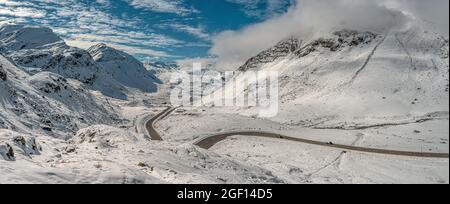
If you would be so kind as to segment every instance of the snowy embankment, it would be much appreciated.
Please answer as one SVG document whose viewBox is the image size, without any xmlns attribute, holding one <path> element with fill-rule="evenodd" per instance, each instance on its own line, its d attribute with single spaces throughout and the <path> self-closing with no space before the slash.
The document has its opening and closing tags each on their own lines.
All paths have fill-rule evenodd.
<svg viewBox="0 0 450 204">
<path fill-rule="evenodd" d="M 146 140 L 142 135 L 108 126 L 93 126 L 79 131 L 75 137 L 67 142 L 63 143 L 57 140 L 43 137 L 39 140 L 42 150 L 40 155 L 29 155 L 24 153 L 17 142 L 10 139 L 17 133 L 0 130 L 0 143 L 6 142 L 14 146 L 16 162 L 12 162 L 0 159 L 0 170 L 3 174 L 0 178 L 0 183 L 141 183 L 267 183 L 277 183 L 284 182 L 268 171 L 255 166 L 245 164 L 215 153 L 199 149 L 191 145 L 178 145 Z"/>
</svg>

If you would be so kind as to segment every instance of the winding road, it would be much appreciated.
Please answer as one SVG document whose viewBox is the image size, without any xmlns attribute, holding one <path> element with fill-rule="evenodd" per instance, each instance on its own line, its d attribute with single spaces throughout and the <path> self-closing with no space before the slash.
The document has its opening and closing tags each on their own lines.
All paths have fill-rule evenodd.
<svg viewBox="0 0 450 204">
<path fill-rule="evenodd" d="M 154 126 L 156 122 L 162 119 L 167 116 L 177 108 L 169 107 L 163 111 L 150 119 L 146 122 L 145 123 L 145 129 L 147 130 L 148 134 L 148 135 L 151 139 L 152 140 L 161 141 L 163 140 L 161 136 Z"/>
<path fill-rule="evenodd" d="M 400 151 L 380 149 L 360 147 L 349 145 L 336 144 L 330 143 L 299 138 L 287 136 L 275 133 L 256 131 L 244 131 L 242 132 L 233 132 L 223 133 L 206 137 L 195 143 L 195 145 L 205 149 L 209 149 L 218 143 L 232 136 L 252 136 L 270 138 L 280 139 L 308 144 L 313 145 L 352 151 L 370 153 L 390 155 L 403 156 L 416 157 L 439 158 L 449 158 L 449 153 L 434 153 L 420 152 Z"/>
<path fill-rule="evenodd" d="M 258 131 L 237 131 L 231 132 L 220 133 L 205 137 L 193 143 L 203 149 L 209 149 L 218 143 L 232 136 L 248 136 L 270 138 L 280 139 L 285 140 L 303 143 L 313 145 L 344 150 L 368 153 L 402 156 L 413 157 L 436 158 L 449 158 L 449 153 L 416 152 L 408 151 L 401 151 L 382 149 L 371 148 L 348 145 L 328 143 L 327 142 L 311 140 L 288 136 L 283 135 L 275 133 Z M 169 107 L 160 113 L 149 120 L 145 124 L 146 128 L 152 140 L 162 141 L 163 139 L 154 126 L 155 122 L 164 118 L 178 108 Z"/>
</svg>

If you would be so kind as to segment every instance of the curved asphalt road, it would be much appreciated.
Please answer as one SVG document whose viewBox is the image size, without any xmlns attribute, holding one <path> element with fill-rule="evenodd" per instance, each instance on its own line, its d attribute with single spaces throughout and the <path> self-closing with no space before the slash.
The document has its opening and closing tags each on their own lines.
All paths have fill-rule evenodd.
<svg viewBox="0 0 450 204">
<path fill-rule="evenodd" d="M 287 136 L 275 133 L 266 132 L 258 131 L 237 131 L 235 132 L 228 132 L 216 134 L 203 138 L 196 142 L 194 144 L 204 149 L 209 149 L 218 143 L 232 136 L 252 136 L 270 138 L 281 139 L 290 141 L 299 142 L 307 144 L 339 149 L 344 150 L 368 153 L 402 156 L 414 157 L 437 158 L 449 158 L 449 153 L 442 153 L 420 152 L 401 151 L 381 149 L 361 147 L 346 145 L 329 143 Z M 169 107 L 145 123 L 146 128 L 149 133 L 152 140 L 157 140 L 161 141 L 163 140 L 160 135 L 156 130 L 154 126 L 155 122 L 162 119 L 171 113 L 177 108 Z"/>
<path fill-rule="evenodd" d="M 146 130 L 147 130 L 149 135 L 152 141 L 153 140 L 161 141 L 163 140 L 161 136 L 154 126 L 157 121 L 162 119 L 167 116 L 177 108 L 169 107 L 163 111 L 152 118 L 145 123 Z"/>
<path fill-rule="evenodd" d="M 232 136 L 255 136 L 260 137 L 281 139 L 313 145 L 314 145 L 351 151 L 380 154 L 391 155 L 403 156 L 414 157 L 439 158 L 449 158 L 449 153 L 434 153 L 420 152 L 400 151 L 380 149 L 361 147 L 353 146 L 349 145 L 335 144 L 318 141 L 311 140 L 286 136 L 280 134 L 267 132 L 253 131 L 244 131 L 242 132 L 230 132 L 218 134 L 206 137 L 195 143 L 195 145 L 205 149 L 209 149 L 218 143 Z"/>
</svg>

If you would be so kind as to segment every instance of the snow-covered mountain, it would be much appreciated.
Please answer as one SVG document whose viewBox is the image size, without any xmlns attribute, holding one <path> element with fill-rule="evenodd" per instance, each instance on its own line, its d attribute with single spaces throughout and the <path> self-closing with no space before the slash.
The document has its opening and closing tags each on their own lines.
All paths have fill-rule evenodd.
<svg viewBox="0 0 450 204">
<path fill-rule="evenodd" d="M 0 183 L 208 183 L 217 182 L 244 183 L 282 183 L 282 181 L 266 170 L 234 160 L 188 144 L 173 144 L 150 141 L 141 134 L 136 133 L 134 123 L 130 120 L 138 115 L 150 112 L 149 109 L 132 107 L 128 109 L 131 113 L 129 124 L 122 122 L 124 116 L 120 114 L 120 109 L 126 107 L 115 107 L 115 103 L 109 103 L 107 99 L 92 94 L 85 84 L 73 79 L 68 79 L 51 72 L 41 72 L 31 75 L 17 67 L 6 58 L 0 55 Z"/>
<path fill-rule="evenodd" d="M 239 71 L 243 71 L 244 72 L 249 70 L 256 69 L 263 65 L 263 64 L 272 62 L 280 58 L 285 57 L 294 52 L 301 46 L 301 42 L 298 39 L 294 38 L 290 38 L 292 39 L 283 40 L 273 47 L 263 51 L 254 57 L 250 58 L 245 64 L 238 69 Z"/>
<path fill-rule="evenodd" d="M 144 66 L 149 70 L 171 70 L 178 69 L 179 67 L 179 65 L 177 63 L 173 62 L 167 62 L 157 61 L 155 62 L 144 62 Z"/>
<path fill-rule="evenodd" d="M 51 29 L 42 27 L 37 27 L 18 25 L 11 25 L 7 24 L 0 27 L 0 33 L 1 47 L 0 49 L 5 51 L 10 52 L 27 49 L 35 49 L 45 45 L 51 44 L 64 41 L 54 33 Z"/>
<path fill-rule="evenodd" d="M 116 98 L 126 99 L 130 89 L 137 89 L 144 92 L 156 92 L 156 84 L 161 82 L 150 72 L 146 71 L 142 63 L 126 53 L 119 51 L 102 44 L 94 46 L 87 51 L 77 48 L 69 46 L 48 28 L 19 25 L 6 25 L 0 28 L 0 51 L 14 62 L 18 67 L 22 68 L 31 74 L 37 73 L 43 71 L 53 72 L 67 78 L 75 79 L 91 87 L 91 89 L 101 91 L 104 95 Z"/>
<path fill-rule="evenodd" d="M 294 37 L 280 42 L 273 47 L 266 50 L 251 58 L 242 66 L 237 70 L 242 71 L 246 71 L 259 68 L 265 64 L 273 62 L 281 58 L 287 57 L 290 55 L 294 55 L 300 58 L 304 57 L 316 51 L 324 50 L 328 50 L 332 52 L 336 52 L 349 47 L 356 47 L 362 44 L 369 44 L 378 37 L 381 37 L 376 34 L 369 32 L 361 32 L 350 30 L 335 31 L 331 36 L 314 39 L 309 42 L 305 45 L 303 45 L 304 40 L 300 40 Z"/>
<path fill-rule="evenodd" d="M 41 72 L 34 75 L 30 75 L 10 62 L 7 58 L 0 56 L 0 73 L 2 80 L 0 80 L 0 129 L 8 129 L 20 132 L 29 133 L 40 133 L 50 135 L 57 137 L 69 137 L 80 128 L 86 127 L 91 124 L 105 123 L 112 124 L 120 121 L 117 115 L 110 107 L 105 106 L 103 102 L 92 95 L 85 85 L 78 81 L 71 79 L 67 79 L 57 74 L 49 72 Z"/>
<path fill-rule="evenodd" d="M 5 25 L 0 27 L 0 95 L 1 101 L 0 128 L 23 132 L 39 132 L 57 137 L 69 137 L 81 128 L 96 124 L 114 124 L 120 121 L 117 111 L 109 102 L 107 97 L 126 99 L 128 94 L 133 94 L 137 92 L 157 92 L 156 83 L 161 83 L 151 72 L 146 70 L 142 64 L 131 56 L 102 44 L 94 46 L 87 51 L 69 46 L 48 28 L 22 25 Z M 105 97 L 100 97 L 92 91 L 100 91 Z"/>
<path fill-rule="evenodd" d="M 285 141 L 236 136 L 223 141 L 210 150 L 204 150 L 191 144 L 202 136 L 220 132 L 244 130 L 277 132 L 294 136 L 358 146 L 411 151 L 448 152 L 449 58 L 449 39 L 422 27 L 384 33 L 341 29 L 333 32 L 322 32 L 309 37 L 291 37 L 256 55 L 239 68 L 234 80 L 243 82 L 250 71 L 279 71 L 280 112 L 275 118 L 258 118 L 259 107 L 220 107 L 216 106 L 197 108 L 182 107 L 162 118 L 157 127 L 163 136 L 164 142 L 149 141 L 140 131 L 149 116 L 155 115 L 164 109 L 172 87 L 166 82 L 179 67 L 160 63 L 142 64 L 130 55 L 102 44 L 84 50 L 68 46 L 48 29 L 28 26 L 2 26 L 0 30 L 0 173 L 0 183 L 205 183 L 366 183 L 419 182 L 448 183 L 448 159 L 438 160 L 366 154 Z M 234 92 L 234 84 L 226 84 L 225 91 Z M 251 92 L 256 90 L 248 86 L 243 92 Z M 144 93 L 159 91 L 154 95 Z"/>
<path fill-rule="evenodd" d="M 0 51 L 7 56 L 18 66 L 31 73 L 36 73 L 40 71 L 48 71 L 56 73 L 68 78 L 73 78 L 85 83 L 92 83 L 91 80 L 95 78 L 95 73 L 99 71 L 91 58 L 87 52 L 80 49 L 67 46 L 64 41 L 53 33 L 50 29 L 42 27 L 35 27 L 20 25 L 6 25 L 0 28 Z"/>
<path fill-rule="evenodd" d="M 130 55 L 126 53 L 107 46 L 104 44 L 98 44 L 88 49 L 89 54 L 93 57 L 94 61 L 106 72 L 114 79 L 118 82 L 130 88 L 134 88 L 140 90 L 144 92 L 156 92 L 157 88 L 155 83 L 162 83 L 153 73 L 148 71 L 141 62 L 136 59 Z"/>
<path fill-rule="evenodd" d="M 362 123 L 366 124 L 390 121 L 395 121 L 400 118 L 415 118 L 433 115 L 437 113 L 448 116 L 449 97 L 448 93 L 449 81 L 448 38 L 419 26 L 405 30 L 383 33 L 349 30 L 340 30 L 328 33 L 319 33 L 308 39 L 300 38 L 287 39 L 250 59 L 238 69 L 239 73 L 236 77 L 237 81 L 243 80 L 247 77 L 245 73 L 249 70 L 279 71 L 279 84 L 280 112 L 273 120 L 284 123 L 295 124 L 319 128 L 350 126 Z M 240 110 L 241 113 L 252 115 L 256 113 L 251 109 L 246 111 Z M 250 88 L 245 91 L 255 90 Z"/>
</svg>

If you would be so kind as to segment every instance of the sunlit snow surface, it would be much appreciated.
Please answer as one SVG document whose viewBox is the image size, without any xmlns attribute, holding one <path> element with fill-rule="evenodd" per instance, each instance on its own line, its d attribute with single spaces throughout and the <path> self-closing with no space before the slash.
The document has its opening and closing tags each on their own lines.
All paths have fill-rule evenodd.
<svg viewBox="0 0 450 204">
<path fill-rule="evenodd" d="M 1 71 L 7 74 L 7 81 L 0 81 L 0 183 L 449 183 L 449 159 L 431 159 L 358 153 L 279 140 L 237 136 L 226 139 L 209 150 L 200 149 L 191 144 L 201 137 L 215 133 L 240 130 L 269 131 L 307 139 L 366 147 L 408 151 L 449 153 L 449 130 L 448 121 L 448 39 L 419 28 L 380 35 L 370 43 L 344 47 L 334 51 L 320 46 L 305 55 L 288 54 L 256 66 L 257 70 L 280 71 L 280 112 L 275 118 L 258 118 L 258 108 L 219 107 L 181 108 L 155 124 L 165 141 L 147 141 L 142 133 L 142 118 L 154 116 L 167 107 L 169 86 L 167 81 L 174 70 L 157 72 L 159 79 L 128 55 L 99 45 L 88 51 L 71 48 L 54 38 L 29 42 L 32 46 L 16 50 L 18 42 L 0 35 L 2 44 L 9 49 L 0 56 Z M 47 66 L 55 57 L 63 59 L 39 73 L 29 68 Z M 305 43 L 334 36 L 328 33 L 322 33 L 310 39 L 303 39 Z M 33 59 L 27 64 L 27 53 L 36 56 L 47 53 L 46 57 Z M 14 157 L 8 157 L 9 146 L 14 150 Z M 151 83 L 150 90 L 145 90 L 147 83 Z M 64 66 L 73 62 L 76 66 Z"/>
</svg>

